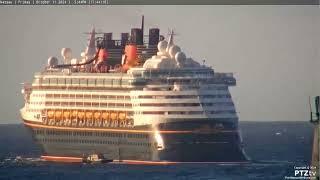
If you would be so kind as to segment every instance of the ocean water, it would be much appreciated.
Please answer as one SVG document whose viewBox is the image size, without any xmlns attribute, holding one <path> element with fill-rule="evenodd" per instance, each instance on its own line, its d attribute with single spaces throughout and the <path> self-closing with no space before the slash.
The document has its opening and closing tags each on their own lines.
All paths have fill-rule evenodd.
<svg viewBox="0 0 320 180">
<path fill-rule="evenodd" d="M 118 164 L 69 164 L 46 162 L 40 160 L 40 151 L 37 146 L 33 143 L 30 135 L 22 125 L 0 125 L 0 180 L 5 179 L 13 180 L 22 179 L 36 179 L 40 180 L 45 179 L 59 180 L 106 179 L 117 180 L 128 179 L 132 180 L 151 179 L 156 179 L 160 180 L 169 179 L 201 179 L 224 180 L 260 180 L 265 179 L 276 180 L 285 179 L 285 176 L 294 176 L 294 166 L 307 166 L 311 158 L 312 135 L 313 129 L 312 125 L 307 122 L 241 122 L 240 126 L 247 156 L 251 158 L 251 162 L 247 164 L 186 164 L 164 165 L 140 165 Z M 25 160 L 21 161 L 15 160 L 17 156 L 21 156 Z"/>
</svg>

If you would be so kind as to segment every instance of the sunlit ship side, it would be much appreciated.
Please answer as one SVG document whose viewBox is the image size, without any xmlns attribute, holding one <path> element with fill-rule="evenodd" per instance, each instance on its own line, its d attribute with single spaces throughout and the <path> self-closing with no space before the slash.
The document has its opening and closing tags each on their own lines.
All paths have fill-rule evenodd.
<svg viewBox="0 0 320 180">
<path fill-rule="evenodd" d="M 191 58 L 187 58 L 178 46 L 173 44 L 173 32 L 169 37 L 168 42 L 159 35 L 159 29 L 154 28 L 149 30 L 149 41 L 147 45 L 143 42 L 143 24 L 140 30 L 136 28 L 132 29 L 130 37 L 127 33 L 122 33 L 122 38 L 118 44 L 106 32 L 102 39 L 95 37 L 94 29 L 90 35 L 88 47 L 82 55 L 82 62 L 72 58 L 70 49 L 64 48 L 62 52 L 64 59 L 64 64 L 60 65 L 55 57 L 49 58 L 48 65 L 44 71 L 35 74 L 33 82 L 29 84 L 24 84 L 23 93 L 25 97 L 25 105 L 21 110 L 21 115 L 25 125 L 32 133 L 34 139 L 41 147 L 44 157 L 56 156 L 61 157 L 81 157 L 96 153 L 102 154 L 105 159 L 116 160 L 195 162 L 246 162 L 238 126 L 238 117 L 228 87 L 237 85 L 232 73 L 216 73 L 212 68 L 198 63 Z"/>
</svg>

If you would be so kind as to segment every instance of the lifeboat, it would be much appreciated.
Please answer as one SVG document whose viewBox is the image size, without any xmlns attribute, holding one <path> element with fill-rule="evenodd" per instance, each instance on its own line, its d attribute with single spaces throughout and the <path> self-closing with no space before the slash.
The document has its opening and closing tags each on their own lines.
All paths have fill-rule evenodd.
<svg viewBox="0 0 320 180">
<path fill-rule="evenodd" d="M 53 110 L 49 110 L 47 113 L 47 115 L 49 119 L 53 119 L 54 117 L 54 111 Z"/>
<path fill-rule="evenodd" d="M 118 116 L 117 112 L 111 112 L 110 115 L 111 120 L 116 120 L 117 118 L 117 114 Z"/>
<path fill-rule="evenodd" d="M 77 110 L 73 110 L 71 114 L 71 118 L 76 119 L 77 117 L 78 111 Z"/>
<path fill-rule="evenodd" d="M 122 112 L 121 111 L 118 115 L 120 120 L 125 120 L 126 118 L 126 113 Z"/>
<path fill-rule="evenodd" d="M 62 113 L 62 111 L 58 110 L 56 110 L 55 113 L 55 119 L 61 119 Z"/>
<path fill-rule="evenodd" d="M 65 119 L 69 119 L 70 117 L 70 112 L 66 110 L 66 111 L 63 112 L 63 116 Z"/>
<path fill-rule="evenodd" d="M 101 115 L 102 114 L 98 111 L 94 113 L 94 118 L 95 120 L 99 120 Z"/>
<path fill-rule="evenodd" d="M 85 112 L 81 111 L 77 111 L 79 112 L 77 114 L 79 119 L 83 119 L 85 115 Z"/>
<path fill-rule="evenodd" d="M 87 111 L 86 114 L 86 118 L 88 119 L 92 119 L 93 113 L 91 111 Z"/>
<path fill-rule="evenodd" d="M 102 119 L 104 120 L 108 120 L 109 118 L 109 112 L 103 112 L 102 115 Z"/>
</svg>

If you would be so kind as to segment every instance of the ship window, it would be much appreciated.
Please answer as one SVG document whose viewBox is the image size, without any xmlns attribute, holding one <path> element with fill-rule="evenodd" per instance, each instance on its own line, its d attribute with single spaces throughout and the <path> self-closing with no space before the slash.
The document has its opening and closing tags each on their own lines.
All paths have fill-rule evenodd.
<svg viewBox="0 0 320 180">
<path fill-rule="evenodd" d="M 72 84 L 75 85 L 79 85 L 80 82 L 79 79 L 72 79 Z"/>
<path fill-rule="evenodd" d="M 115 107 L 115 103 L 108 103 L 108 107 Z"/>
<path fill-rule="evenodd" d="M 57 83 L 57 79 L 55 78 L 51 78 L 50 77 L 49 82 L 51 85 L 56 85 Z"/>
<path fill-rule="evenodd" d="M 41 80 L 42 84 L 49 84 L 49 79 L 45 78 L 44 78 Z"/>
<path fill-rule="evenodd" d="M 61 94 L 61 97 L 64 98 L 69 98 L 69 95 L 67 94 Z"/>
<path fill-rule="evenodd" d="M 102 85 L 104 84 L 104 79 L 97 79 L 96 82 L 96 84 L 101 86 Z"/>
<path fill-rule="evenodd" d="M 65 85 L 65 79 L 63 78 L 59 78 L 58 80 L 58 84 L 61 85 Z"/>
<path fill-rule="evenodd" d="M 77 100 L 79 98 L 83 98 L 83 95 L 81 94 L 77 94 L 76 96 Z"/>
<path fill-rule="evenodd" d="M 35 78 L 33 81 L 33 83 L 38 84 L 39 84 L 39 78 Z"/>
<path fill-rule="evenodd" d="M 130 96 L 124 96 L 124 99 L 130 99 Z"/>
<path fill-rule="evenodd" d="M 65 83 L 68 85 L 72 84 L 72 82 L 70 78 L 66 78 L 65 80 L 67 81 Z"/>
<path fill-rule="evenodd" d="M 82 85 L 86 86 L 88 82 L 88 79 L 80 79 L 80 85 Z"/>
<path fill-rule="evenodd" d="M 126 85 L 124 86 L 128 85 L 129 85 L 129 84 L 128 80 L 122 80 L 122 85 Z"/>
<path fill-rule="evenodd" d="M 100 106 L 103 107 L 107 107 L 107 103 L 100 103 Z"/>
<path fill-rule="evenodd" d="M 88 84 L 91 85 L 95 85 L 96 83 L 96 79 L 88 79 Z"/>
<path fill-rule="evenodd" d="M 95 99 L 99 99 L 99 95 L 92 95 L 92 98 Z"/>
<path fill-rule="evenodd" d="M 145 111 L 141 113 L 144 114 L 156 114 L 161 115 L 165 113 L 162 111 Z"/>
<path fill-rule="evenodd" d="M 85 98 L 91 99 L 91 95 L 84 95 L 84 99 Z"/>
<path fill-rule="evenodd" d="M 104 82 L 104 84 L 108 86 L 111 85 L 112 85 L 112 80 L 110 79 L 105 79 Z"/>
<path fill-rule="evenodd" d="M 121 81 L 117 79 L 113 79 L 112 84 L 116 86 L 119 86 L 121 83 Z"/>
</svg>

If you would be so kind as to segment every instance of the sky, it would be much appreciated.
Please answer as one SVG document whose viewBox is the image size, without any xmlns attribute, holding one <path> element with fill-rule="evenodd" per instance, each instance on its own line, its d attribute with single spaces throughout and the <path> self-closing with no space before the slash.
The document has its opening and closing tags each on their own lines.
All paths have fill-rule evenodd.
<svg viewBox="0 0 320 180">
<path fill-rule="evenodd" d="M 140 27 L 141 15 L 145 15 L 145 29 L 151 27 L 159 27 L 162 35 L 167 35 L 169 28 L 173 28 L 177 34 L 175 38 L 175 44 L 179 45 L 186 55 L 200 62 L 205 58 L 207 66 L 212 66 L 216 72 L 233 72 L 237 80 L 237 86 L 231 88 L 231 93 L 235 102 L 240 121 L 307 121 L 309 117 L 309 111 L 308 100 L 309 96 L 320 95 L 320 86 L 318 82 L 320 62 L 320 15 L 319 6 L 295 6 L 288 6 L 26 6 L 0 7 L 0 53 L 1 57 L 0 76 L 1 89 L 0 98 L 0 123 L 20 123 L 19 109 L 23 107 L 23 97 L 21 93 L 21 82 L 31 82 L 34 72 L 43 70 L 49 56 L 55 56 L 62 60 L 60 53 L 62 47 L 68 47 L 72 49 L 74 57 L 80 57 L 80 53 L 85 49 L 87 37 L 84 33 L 89 31 L 94 26 L 98 31 L 109 32 L 114 32 L 115 38 L 119 38 L 121 32 L 129 32 L 132 27 Z"/>
</svg>

